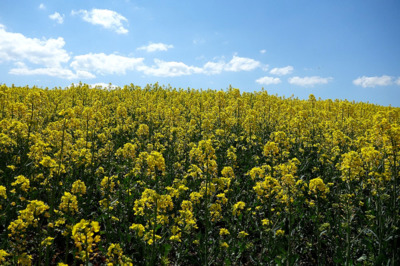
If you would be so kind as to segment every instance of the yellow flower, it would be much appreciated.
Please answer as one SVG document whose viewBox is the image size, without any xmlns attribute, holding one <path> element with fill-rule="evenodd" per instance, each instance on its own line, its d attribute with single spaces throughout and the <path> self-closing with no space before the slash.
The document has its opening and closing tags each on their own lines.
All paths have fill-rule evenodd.
<svg viewBox="0 0 400 266">
<path fill-rule="evenodd" d="M 52 243 L 54 239 L 54 237 L 48 237 L 40 243 L 42 244 L 40 245 L 45 246 L 50 246 Z"/>
<path fill-rule="evenodd" d="M 0 197 L 4 197 L 2 198 L 7 199 L 6 188 L 4 186 L 0 186 Z"/>
<path fill-rule="evenodd" d="M 221 245 L 221 247 L 226 249 L 230 246 L 225 242 L 222 242 Z"/>
<path fill-rule="evenodd" d="M 238 235 L 238 238 L 243 238 L 249 235 L 249 234 L 244 231 L 240 231 Z"/>
<path fill-rule="evenodd" d="M 264 226 L 268 226 L 271 225 L 271 221 L 268 219 L 263 219 L 262 222 L 263 227 Z"/>
<path fill-rule="evenodd" d="M 179 232 L 178 234 L 174 235 L 173 234 L 170 238 L 171 241 L 174 241 L 181 242 L 181 233 Z"/>
<path fill-rule="evenodd" d="M 81 221 L 73 226 L 72 232 L 72 236 L 71 236 L 75 243 L 75 246 L 78 247 L 79 251 L 83 250 L 89 253 L 92 252 L 92 249 L 95 244 L 96 243 L 100 241 L 100 235 L 95 235 L 95 233 L 99 232 L 100 228 L 99 223 L 96 221 L 88 221 L 84 219 L 81 220 Z M 84 256 L 82 256 L 82 259 L 84 259 Z M 82 253 L 85 254 L 85 252 Z"/>
<path fill-rule="evenodd" d="M 21 265 L 25 265 L 30 266 L 32 263 L 32 256 L 27 254 L 28 253 L 22 253 L 22 254 L 18 256 L 18 264 Z"/>
<path fill-rule="evenodd" d="M 241 214 L 241 210 L 243 210 L 245 206 L 245 203 L 241 201 L 237 202 L 236 204 L 234 204 L 232 213 L 235 217 L 236 216 Z"/>
<path fill-rule="evenodd" d="M 319 192 L 323 194 L 325 194 L 329 192 L 329 188 L 324 184 L 323 180 L 319 177 L 313 179 L 311 179 L 309 185 L 309 187 L 310 191 L 316 194 Z"/>
<path fill-rule="evenodd" d="M 52 157 L 46 156 L 40 161 L 40 164 L 44 166 L 44 167 L 51 168 L 57 167 L 57 165 L 56 161 L 51 158 Z"/>
<path fill-rule="evenodd" d="M 77 197 L 74 195 L 68 192 L 64 192 L 64 195 L 62 196 L 60 206 L 59 204 L 59 209 L 64 212 L 73 214 L 76 212 L 78 212 L 78 206 Z"/>
<path fill-rule="evenodd" d="M 149 133 L 149 129 L 148 125 L 144 124 L 140 124 L 138 129 L 137 131 L 137 135 L 140 136 L 147 136 Z"/>
<path fill-rule="evenodd" d="M 84 182 L 80 180 L 76 180 L 72 185 L 72 186 L 71 192 L 74 194 L 86 194 L 86 186 Z"/>
<path fill-rule="evenodd" d="M 6 262 L 5 261 L 6 259 L 4 258 L 11 255 L 5 251 L 6 250 L 0 249 L 0 263 Z"/>
<path fill-rule="evenodd" d="M 219 235 L 220 233 L 220 236 L 228 235 L 231 233 L 225 228 L 221 228 L 220 231 Z"/>
<path fill-rule="evenodd" d="M 141 224 L 137 224 L 133 223 L 129 229 L 134 230 L 136 231 L 139 237 L 142 237 L 143 236 L 145 231 L 145 227 Z"/>
<path fill-rule="evenodd" d="M 189 196 L 191 201 L 195 204 L 201 203 L 200 202 L 200 198 L 204 197 L 202 196 L 204 195 L 198 192 L 191 192 Z"/>
<path fill-rule="evenodd" d="M 283 236 L 285 233 L 285 231 L 280 229 L 278 229 L 275 234 L 277 236 Z"/>
<path fill-rule="evenodd" d="M 114 179 L 115 179 L 118 177 L 114 175 L 115 176 L 108 177 L 106 176 L 102 179 L 101 184 L 101 193 L 103 197 L 106 193 L 110 193 L 114 192 L 115 184 Z"/>
<path fill-rule="evenodd" d="M 120 245 L 121 244 L 117 244 L 111 243 L 107 250 L 107 260 L 106 258 L 107 265 L 132 265 L 132 261 L 130 259 L 123 255 L 123 251 Z"/>
<path fill-rule="evenodd" d="M 22 175 L 18 175 L 20 176 L 15 177 L 15 180 L 17 180 L 10 185 L 15 186 L 20 185 L 21 190 L 25 192 L 27 192 L 30 187 L 30 183 L 29 179 L 28 179 Z"/>
</svg>

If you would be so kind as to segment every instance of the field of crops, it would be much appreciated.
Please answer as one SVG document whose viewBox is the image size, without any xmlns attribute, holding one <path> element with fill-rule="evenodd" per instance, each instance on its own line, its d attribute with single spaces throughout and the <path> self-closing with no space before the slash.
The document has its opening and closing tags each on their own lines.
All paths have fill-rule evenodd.
<svg viewBox="0 0 400 266">
<path fill-rule="evenodd" d="M 81 84 L 66 88 L 43 89 L 0 85 L 0 265 L 7 265 L 74 265 L 155 265 L 396 265 L 400 263 L 399 221 L 400 197 L 400 109 L 338 100 L 318 100 L 312 94 L 307 101 L 270 95 L 265 91 L 245 93 L 231 87 L 226 91 L 179 89 L 150 85 L 143 88 L 131 85 L 115 90 L 94 88 Z"/>
</svg>

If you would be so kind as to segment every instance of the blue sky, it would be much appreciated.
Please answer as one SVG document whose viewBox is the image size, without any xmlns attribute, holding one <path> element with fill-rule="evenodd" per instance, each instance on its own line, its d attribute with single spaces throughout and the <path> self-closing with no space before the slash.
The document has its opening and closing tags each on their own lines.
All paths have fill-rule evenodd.
<svg viewBox="0 0 400 266">
<path fill-rule="evenodd" d="M 307 98 L 310 93 L 323 99 L 344 99 L 374 103 L 384 105 L 400 106 L 400 0 L 364 0 L 334 1 L 294 0 L 230 1 L 204 0 L 200 1 L 154 0 L 88 0 L 84 1 L 58 0 L 37 1 L 33 0 L 2 0 L 0 4 L 0 82 L 8 85 L 50 87 L 64 87 L 80 81 L 90 84 L 110 83 L 121 86 L 132 83 L 141 86 L 156 82 L 178 88 L 212 89 L 219 90 L 232 86 L 248 92 L 259 91 L 263 87 L 271 94 L 288 97 Z"/>
</svg>

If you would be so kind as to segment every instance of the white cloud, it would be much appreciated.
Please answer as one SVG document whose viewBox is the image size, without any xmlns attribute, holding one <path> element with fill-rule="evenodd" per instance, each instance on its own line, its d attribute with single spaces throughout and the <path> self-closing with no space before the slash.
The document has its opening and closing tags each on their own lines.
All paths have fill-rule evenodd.
<svg viewBox="0 0 400 266">
<path fill-rule="evenodd" d="M 202 71 L 203 72 L 206 74 L 219 74 L 223 71 L 226 66 L 226 63 L 221 61 L 219 62 L 208 62 L 203 66 Z"/>
<path fill-rule="evenodd" d="M 208 74 L 219 74 L 223 71 L 237 72 L 242 71 L 250 71 L 262 66 L 261 63 L 253 59 L 249 58 L 241 57 L 234 55 L 232 59 L 228 62 L 227 63 L 222 60 L 218 62 L 211 62 L 213 61 L 208 62 L 203 66 L 202 71 L 203 73 Z"/>
<path fill-rule="evenodd" d="M 64 15 L 61 16 L 58 12 L 53 13 L 55 14 L 49 15 L 49 18 L 56 21 L 57 23 L 62 24 L 64 21 Z"/>
<path fill-rule="evenodd" d="M 400 86 L 400 76 L 395 82 L 396 84 Z"/>
<path fill-rule="evenodd" d="M 0 63 L 5 62 L 10 62 L 14 63 L 15 67 L 9 70 L 9 74 L 18 75 L 46 75 L 66 79 L 85 79 L 96 78 L 95 74 L 104 75 L 122 75 L 129 71 L 137 71 L 149 75 L 161 77 L 173 77 L 196 74 L 219 74 L 225 71 L 229 72 L 250 71 L 256 68 L 266 67 L 254 59 L 234 55 L 230 61 L 226 62 L 222 59 L 219 61 L 210 61 L 206 63 L 201 67 L 188 65 L 183 62 L 175 61 L 166 61 L 155 59 L 153 65 L 148 65 L 144 63 L 144 58 L 139 58 L 123 56 L 115 54 L 93 53 L 73 56 L 72 61 L 70 54 L 64 49 L 65 43 L 64 39 L 60 37 L 56 39 L 44 39 L 30 38 L 18 33 L 7 32 L 5 27 L 0 24 Z M 150 51 L 169 49 L 174 46 L 158 43 L 156 44 L 151 44 L 143 49 Z M 60 14 L 55 13 L 55 18 Z"/>
<path fill-rule="evenodd" d="M 128 57 L 112 54 L 107 55 L 103 53 L 98 53 L 96 54 L 90 53 L 83 55 L 75 56 L 73 60 L 70 65 L 74 70 L 78 70 L 91 71 L 102 75 L 111 74 L 126 74 L 126 70 L 135 70 L 139 66 L 143 66 L 143 58 Z"/>
<path fill-rule="evenodd" d="M 96 76 L 89 72 L 79 70 L 74 73 L 71 70 L 59 67 L 39 68 L 34 69 L 30 69 L 24 65 L 19 63 L 19 67 L 11 69 L 8 74 L 19 75 L 44 75 L 61 78 L 66 79 L 87 79 L 96 78 L 94 77 Z"/>
<path fill-rule="evenodd" d="M 43 65 L 47 67 L 58 67 L 59 69 L 61 63 L 65 63 L 69 61 L 70 57 L 66 50 L 63 49 L 65 42 L 62 37 L 55 39 L 44 39 L 30 38 L 18 33 L 14 33 L 6 31 L 4 26 L 0 24 L 0 62 L 9 61 L 16 62 L 25 61 L 35 64 Z"/>
<path fill-rule="evenodd" d="M 186 75 L 199 74 L 206 74 L 210 75 L 219 74 L 224 71 L 238 72 L 239 71 L 249 71 L 261 66 L 261 63 L 253 59 L 249 58 L 239 57 L 235 55 L 230 61 L 226 63 L 222 60 L 217 62 L 213 62 L 211 61 L 204 64 L 203 67 L 199 67 L 187 65 L 183 62 L 169 61 L 163 61 L 158 59 L 154 59 L 155 65 L 149 67 L 145 65 L 138 66 L 137 70 L 141 71 L 146 74 L 149 75 L 164 77 L 174 77 Z"/>
<path fill-rule="evenodd" d="M 278 84 L 282 82 L 281 81 L 280 78 L 275 77 L 271 77 L 265 76 L 266 77 L 262 77 L 256 80 L 256 82 L 262 85 Z"/>
<path fill-rule="evenodd" d="M 42 2 L 39 6 L 39 9 L 43 10 L 47 8 L 45 6 Z"/>
<path fill-rule="evenodd" d="M 301 86 L 305 86 L 304 87 L 308 86 L 313 87 L 314 85 L 321 84 L 326 84 L 332 80 L 334 78 L 329 77 L 327 78 L 323 78 L 318 76 L 304 77 L 296 77 L 289 78 L 288 81 L 290 84 Z"/>
<path fill-rule="evenodd" d="M 353 84 L 358 86 L 362 86 L 364 88 L 368 87 L 385 86 L 391 85 L 393 81 L 393 78 L 389 76 L 385 75 L 379 77 L 377 76 L 370 77 L 364 76 L 360 77 L 354 80 L 353 79 Z"/>
<path fill-rule="evenodd" d="M 150 43 L 150 44 L 146 46 L 142 46 L 136 49 L 139 50 L 143 50 L 149 52 L 162 51 L 166 51 L 174 47 L 173 45 L 169 45 L 162 43 Z"/>
<path fill-rule="evenodd" d="M 270 72 L 270 74 L 277 75 L 279 76 L 291 74 L 294 68 L 291 66 L 285 66 L 287 67 L 277 68 L 273 68 Z"/>
<path fill-rule="evenodd" d="M 154 60 L 155 63 L 156 64 L 150 67 L 143 65 L 138 67 L 138 70 L 141 71 L 147 75 L 149 75 L 161 77 L 174 77 L 186 75 L 190 75 L 196 73 L 202 73 L 203 71 L 200 67 L 189 66 L 182 62 L 178 62 L 172 61 L 168 62 L 157 59 Z"/>
<path fill-rule="evenodd" d="M 126 18 L 120 14 L 114 11 L 106 9 L 93 9 L 90 11 L 85 10 L 73 11 L 70 13 L 73 15 L 81 15 L 82 19 L 94 25 L 99 25 L 103 27 L 114 31 L 120 34 L 125 34 L 129 31 L 123 26 L 123 22 L 129 22 Z"/>
<path fill-rule="evenodd" d="M 250 58 L 240 57 L 234 55 L 231 61 L 226 64 L 224 68 L 227 71 L 231 71 L 235 72 L 242 71 L 249 71 L 261 66 L 261 63 L 255 60 Z"/>
<path fill-rule="evenodd" d="M 265 51 L 267 50 L 264 49 L 260 50 L 261 55 L 262 54 L 265 54 L 267 52 Z"/>
</svg>

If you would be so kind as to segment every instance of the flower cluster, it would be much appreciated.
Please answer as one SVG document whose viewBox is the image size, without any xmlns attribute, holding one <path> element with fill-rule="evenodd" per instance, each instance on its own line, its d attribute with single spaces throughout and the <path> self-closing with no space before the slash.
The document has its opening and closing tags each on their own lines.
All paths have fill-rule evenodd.
<svg viewBox="0 0 400 266">
<path fill-rule="evenodd" d="M 264 265 L 287 264 L 349 265 L 356 262 L 360 264 L 399 264 L 400 185 L 400 108 L 337 100 L 321 100 L 310 94 L 309 99 L 287 98 L 269 94 L 265 90 L 249 93 L 230 87 L 225 91 L 182 89 L 161 86 L 157 83 L 143 88 L 131 84 L 114 90 L 92 88 L 85 84 L 75 84 L 65 89 L 45 89 L 0 85 L 0 240 L 0 265 L 50 264 L 137 265 L 174 264 L 178 265 L 239 264 L 259 263 Z"/>
</svg>

